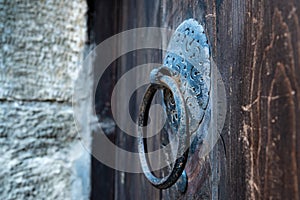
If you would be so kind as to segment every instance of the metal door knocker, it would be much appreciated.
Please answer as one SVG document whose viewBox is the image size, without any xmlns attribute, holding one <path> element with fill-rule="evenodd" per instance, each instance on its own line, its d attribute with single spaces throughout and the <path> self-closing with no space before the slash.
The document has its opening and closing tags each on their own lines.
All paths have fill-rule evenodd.
<svg viewBox="0 0 300 200">
<path fill-rule="evenodd" d="M 140 107 L 138 123 L 139 127 L 138 150 L 143 171 L 147 179 L 156 187 L 160 189 L 165 189 L 170 187 L 182 176 L 186 176 L 184 170 L 188 157 L 190 146 L 197 142 L 199 137 L 203 137 L 199 131 L 199 127 L 203 119 L 205 112 L 208 107 L 210 87 L 210 55 L 208 42 L 202 26 L 195 19 L 189 19 L 180 24 L 173 34 L 169 43 L 166 55 L 162 66 L 153 70 L 150 75 L 150 84 L 145 93 Z M 147 145 L 143 128 L 148 122 L 148 116 L 151 103 L 157 90 L 163 90 L 163 101 L 166 110 L 168 122 L 173 132 L 177 134 L 178 140 L 177 156 L 170 174 L 162 178 L 156 177 L 150 170 L 146 155 L 147 151 Z"/>
</svg>

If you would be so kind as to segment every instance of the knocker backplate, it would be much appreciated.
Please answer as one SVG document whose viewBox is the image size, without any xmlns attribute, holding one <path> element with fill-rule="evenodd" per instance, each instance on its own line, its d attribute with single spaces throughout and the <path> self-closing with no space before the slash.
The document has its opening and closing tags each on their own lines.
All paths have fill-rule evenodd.
<svg viewBox="0 0 300 200">
<path fill-rule="evenodd" d="M 148 180 L 156 187 L 160 189 L 165 189 L 170 187 L 181 177 L 178 187 L 184 193 L 187 183 L 187 178 L 186 174 L 183 170 L 187 162 L 190 147 L 197 143 L 201 137 L 205 138 L 205 133 L 201 133 L 201 123 L 204 117 L 206 110 L 210 110 L 209 100 L 210 90 L 210 55 L 208 43 L 203 27 L 196 20 L 190 19 L 183 22 L 176 30 L 173 34 L 170 40 L 163 64 L 163 66 L 152 70 L 150 74 L 150 85 L 147 89 L 142 101 L 140 108 L 139 121 L 139 139 L 138 146 L 141 164 L 144 173 Z M 147 125 L 150 106 L 154 95 L 157 90 L 163 90 L 164 102 L 165 107 L 168 118 L 168 122 L 171 128 L 176 135 L 178 140 L 176 155 L 176 159 L 170 173 L 162 178 L 156 177 L 151 171 L 146 157 L 147 147 L 147 142 L 144 137 L 145 133 L 143 127 Z"/>
<path fill-rule="evenodd" d="M 170 40 L 164 61 L 164 66 L 173 69 L 176 73 L 177 79 L 186 104 L 189 117 L 189 127 L 191 135 L 199 129 L 200 124 L 203 119 L 206 110 L 208 106 L 210 89 L 210 54 L 208 42 L 202 26 L 197 21 L 190 19 L 183 22 L 175 31 Z M 173 95 L 168 91 L 164 91 L 164 103 L 166 107 L 166 111 L 168 113 L 168 120 L 171 126 L 177 130 L 178 128 L 178 122 Z"/>
</svg>

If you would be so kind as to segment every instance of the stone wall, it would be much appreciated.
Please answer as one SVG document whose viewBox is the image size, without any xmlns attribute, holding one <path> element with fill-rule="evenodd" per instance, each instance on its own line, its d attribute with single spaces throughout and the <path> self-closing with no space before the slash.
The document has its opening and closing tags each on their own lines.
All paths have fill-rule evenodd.
<svg viewBox="0 0 300 200">
<path fill-rule="evenodd" d="M 85 47 L 87 6 L 85 0 L 0 0 L 0 117 L 0 199 L 88 199 L 90 191 L 90 155 L 82 146 L 78 136 L 73 116 L 72 101 L 72 94 Z M 89 129 L 85 129 L 85 133 L 81 135 L 89 140 Z"/>
</svg>

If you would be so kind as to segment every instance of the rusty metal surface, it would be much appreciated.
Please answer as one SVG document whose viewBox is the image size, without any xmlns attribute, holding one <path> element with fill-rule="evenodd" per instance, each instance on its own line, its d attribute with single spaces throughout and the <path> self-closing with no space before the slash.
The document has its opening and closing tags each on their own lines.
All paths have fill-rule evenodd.
<svg viewBox="0 0 300 200">
<path fill-rule="evenodd" d="M 187 115 L 184 101 L 177 84 L 175 80 L 169 76 L 163 75 L 157 78 L 148 88 L 143 98 L 142 103 L 140 107 L 139 124 L 139 139 L 138 146 L 141 163 L 143 171 L 148 180 L 156 187 L 160 189 L 165 189 L 173 185 L 178 179 L 181 175 L 183 171 L 188 157 L 189 139 L 188 119 Z M 147 126 L 148 120 L 148 116 L 151 103 L 155 93 L 158 89 L 163 89 L 170 90 L 174 96 L 174 98 L 176 105 L 176 110 L 178 115 L 178 119 L 180 119 L 179 128 L 177 134 L 179 141 L 176 160 L 172 172 L 168 176 L 161 178 L 156 177 L 151 171 L 147 159 L 147 145 L 145 137 L 145 131 L 143 127 Z"/>
</svg>

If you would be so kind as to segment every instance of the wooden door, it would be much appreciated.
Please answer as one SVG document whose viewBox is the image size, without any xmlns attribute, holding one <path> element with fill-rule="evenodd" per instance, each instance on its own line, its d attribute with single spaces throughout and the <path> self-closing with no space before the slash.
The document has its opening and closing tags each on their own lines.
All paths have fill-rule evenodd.
<svg viewBox="0 0 300 200">
<path fill-rule="evenodd" d="M 132 174 L 113 170 L 95 159 L 92 160 L 92 199 L 299 199 L 300 133 L 300 31 L 299 23 L 300 9 L 300 2 L 295 0 L 252 0 L 248 1 L 218 0 L 214 1 L 200 0 L 151 0 L 111 0 L 88 0 L 89 6 L 88 18 L 90 44 L 98 44 L 107 38 L 119 32 L 134 28 L 155 26 L 175 29 L 184 19 L 193 18 L 202 24 L 208 37 L 212 56 L 220 72 L 225 86 L 227 101 L 227 110 L 225 124 L 221 133 L 222 137 L 207 157 L 201 158 L 195 156 L 189 159 L 186 168 L 189 181 L 187 191 L 182 195 L 175 186 L 165 190 L 159 190 L 153 187 L 146 179 L 143 174 Z M 103 84 L 96 96 L 96 108 L 101 123 L 106 123 L 112 127 L 107 129 L 106 135 L 117 145 L 127 150 L 136 151 L 136 143 L 135 139 L 124 134 L 117 126 L 113 125 L 113 120 L 110 110 L 110 95 L 115 84 L 122 75 L 137 65 L 150 62 L 161 62 L 163 52 L 149 49 L 131 52 L 117 59 L 110 67 L 103 79 Z M 132 118 L 136 118 L 140 99 L 139 94 L 132 98 L 130 106 Z"/>
</svg>

